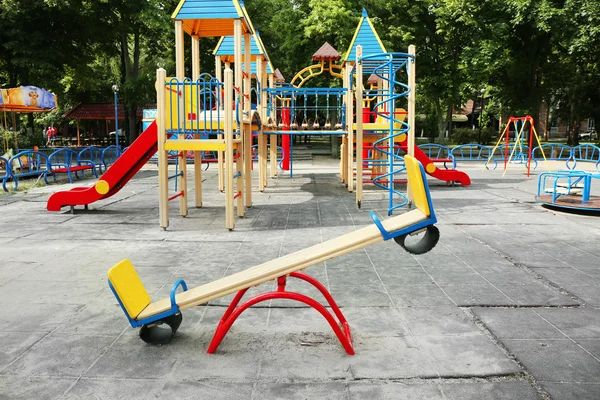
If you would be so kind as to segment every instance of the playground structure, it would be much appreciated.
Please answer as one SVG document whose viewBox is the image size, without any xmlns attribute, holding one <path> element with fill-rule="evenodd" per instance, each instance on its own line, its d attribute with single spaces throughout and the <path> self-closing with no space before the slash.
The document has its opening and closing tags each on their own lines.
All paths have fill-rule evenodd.
<svg viewBox="0 0 600 400">
<path fill-rule="evenodd" d="M 344 58 L 326 42 L 313 56 L 314 64 L 303 69 L 292 79 L 290 84 L 281 84 L 266 90 L 267 121 L 264 128 L 264 133 L 281 135 L 284 152 L 293 154 L 289 139 L 291 135 L 329 135 L 342 138 L 340 172 L 340 177 L 350 192 L 356 192 L 356 204 L 361 208 L 363 197 L 363 183 L 368 182 L 388 191 L 389 202 L 388 215 L 410 201 L 410 191 L 405 195 L 394 186 L 399 182 L 395 175 L 404 172 L 403 160 L 398 151 L 413 154 L 423 163 L 428 174 L 446 182 L 470 185 L 470 179 L 465 173 L 451 169 L 441 169 L 426 154 L 415 147 L 413 130 L 415 115 L 415 48 L 411 46 L 408 53 L 388 53 L 379 38 L 364 8 L 363 13 L 350 46 Z M 306 83 L 311 79 L 326 72 L 333 77 L 343 79 L 341 88 L 309 88 Z M 397 103 L 407 99 L 408 111 L 396 107 Z M 370 89 L 365 89 L 365 79 Z M 341 59 L 341 65 L 333 64 Z"/>
<path fill-rule="evenodd" d="M 545 172 L 539 175 L 536 201 L 546 206 L 565 211 L 590 211 L 600 215 L 600 196 L 591 196 L 592 183 L 596 180 L 600 180 L 600 174 L 583 171 L 557 171 L 555 172 Z"/>
<path fill-rule="evenodd" d="M 246 207 L 252 207 L 252 132 L 262 130 L 262 107 L 252 110 L 252 92 L 251 83 L 253 62 L 259 88 L 265 87 L 267 74 L 267 59 L 258 36 L 253 37 L 259 54 L 252 54 L 251 37 L 256 34 L 245 9 L 237 0 L 226 1 L 217 10 L 211 2 L 198 2 L 182 0 L 173 14 L 176 37 L 176 77 L 167 79 L 165 70 L 157 70 L 157 116 L 159 172 L 159 225 L 165 230 L 169 225 L 169 201 L 179 198 L 179 214 L 185 217 L 188 213 L 188 194 L 185 156 L 187 151 L 194 151 L 195 207 L 202 207 L 202 188 L 201 151 L 215 151 L 219 154 L 220 188 L 225 191 L 226 229 L 234 229 L 234 201 L 237 200 L 237 217 L 244 217 Z M 233 43 L 233 57 L 216 53 L 217 78 L 200 72 L 199 53 L 199 37 L 225 36 L 220 45 L 227 41 Z M 179 191 L 169 196 L 168 151 L 178 151 L 180 155 L 179 164 L 180 170 L 175 176 L 179 181 Z M 184 77 L 184 33 L 192 37 L 192 79 Z M 224 79 L 220 79 L 222 60 L 226 63 Z M 260 175 L 261 187 L 266 186 L 266 175 Z M 233 60 L 235 73 L 227 65 Z M 263 101 L 257 92 L 257 101 Z"/>
<path fill-rule="evenodd" d="M 92 187 L 77 187 L 67 191 L 60 191 L 51 195 L 47 203 L 47 211 L 60 211 L 63 207 L 70 206 L 72 213 L 75 206 L 82 205 L 86 207 L 93 202 L 110 197 L 121 190 L 124 185 L 128 182 L 155 153 L 157 149 L 157 128 L 156 123 L 153 123 L 124 151 L 104 173 Z"/>
<path fill-rule="evenodd" d="M 218 325 L 207 352 L 213 354 L 237 318 L 248 308 L 260 302 L 275 299 L 287 299 L 301 302 L 317 310 L 328 322 L 347 353 L 353 355 L 354 351 L 349 324 L 327 289 L 314 278 L 299 271 L 308 267 L 374 244 L 391 239 L 413 254 L 422 254 L 434 248 L 439 239 L 439 231 L 434 225 L 437 221 L 431 200 L 423 166 L 413 156 L 405 156 L 408 179 L 411 185 L 415 209 L 382 222 L 371 212 L 374 224 L 350 233 L 262 264 L 189 290 L 185 281 L 179 280 L 173 285 L 168 298 L 153 302 L 130 261 L 125 259 L 110 269 L 108 273 L 109 286 L 115 296 L 132 327 L 140 327 L 140 338 L 146 342 L 153 344 L 164 344 L 169 342 L 182 322 L 182 311 L 208 302 L 235 292 L 237 293 Z M 316 287 L 325 298 L 334 315 L 317 301 L 303 294 L 286 291 L 287 276 L 302 280 Z M 277 279 L 278 290 L 260 294 L 238 305 L 249 288 Z M 406 237 L 422 231 L 426 232 L 417 243 L 406 242 Z M 184 292 L 175 294 L 180 286 Z"/>
<path fill-rule="evenodd" d="M 389 198 L 388 215 L 412 200 L 408 186 L 406 195 L 398 190 L 396 175 L 406 170 L 399 150 L 412 155 L 422 162 L 427 173 L 446 182 L 470 184 L 469 177 L 461 171 L 435 166 L 436 161 L 446 163 L 449 159 L 432 159 L 414 145 L 415 96 L 415 48 L 411 46 L 408 53 L 387 53 L 365 10 L 344 58 L 326 42 L 312 57 L 316 64 L 303 69 L 287 84 L 271 65 L 259 35 L 254 29 L 243 5 L 236 0 L 226 0 L 217 11 L 211 2 L 182 0 L 173 14 L 176 40 L 176 77 L 168 77 L 164 69 L 157 70 L 157 101 L 156 124 L 149 126 L 127 151 L 127 162 L 117 163 L 91 188 L 80 188 L 54 196 L 48 203 L 48 210 L 57 210 L 64 206 L 86 205 L 117 192 L 131 177 L 132 170 L 116 171 L 123 165 L 133 166 L 136 172 L 157 149 L 159 176 L 159 224 L 165 230 L 169 225 L 169 203 L 179 198 L 179 214 L 187 217 L 189 199 L 187 162 L 188 154 L 193 154 L 195 190 L 194 205 L 202 208 L 202 162 L 204 153 L 216 151 L 219 176 L 219 190 L 225 193 L 225 227 L 231 231 L 235 226 L 234 212 L 244 218 L 246 207 L 252 207 L 252 160 L 253 136 L 257 137 L 259 190 L 263 192 L 268 182 L 267 166 L 270 160 L 270 177 L 277 175 L 277 135 L 281 135 L 284 158 L 281 166 L 292 173 L 291 135 L 329 135 L 342 137 L 340 177 L 350 192 L 356 191 L 356 205 L 362 207 L 364 182 L 370 182 L 387 191 Z M 199 37 L 222 36 L 215 50 L 215 76 L 200 71 Z M 342 81 L 342 87 L 318 88 L 306 87 L 310 78 L 326 73 Z M 192 37 L 192 78 L 184 77 L 184 37 L 186 33 Z M 175 175 L 169 176 L 169 157 L 178 157 Z M 407 99 L 408 111 L 398 108 L 398 103 Z M 169 181 L 176 179 L 175 191 L 170 191 Z M 370 86 L 365 90 L 365 79 Z"/>
<path fill-rule="evenodd" d="M 487 168 L 497 149 L 501 149 L 501 157 L 504 161 L 504 176 L 512 159 L 521 164 L 526 164 L 527 176 L 530 177 L 531 168 L 531 164 L 534 146 L 534 137 L 538 147 L 543 148 L 534 125 L 534 118 L 528 115 L 524 117 L 516 117 L 512 116 L 508 119 L 507 124 L 498 141 L 492 150 L 488 160 L 484 165 L 484 169 Z M 514 128 L 515 140 L 513 144 L 510 143 L 510 138 L 511 128 Z M 550 170 L 546 157 L 545 151 L 540 152 L 545 161 L 549 172 Z M 523 145 L 523 140 L 528 140 L 528 145 Z M 506 141 L 504 145 L 500 148 L 502 141 Z"/>
</svg>

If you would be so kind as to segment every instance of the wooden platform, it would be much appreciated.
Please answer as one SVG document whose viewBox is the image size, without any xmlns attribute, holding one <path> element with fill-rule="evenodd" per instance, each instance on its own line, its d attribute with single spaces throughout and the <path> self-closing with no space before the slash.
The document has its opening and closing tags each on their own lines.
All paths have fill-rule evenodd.
<svg viewBox="0 0 600 400">
<path fill-rule="evenodd" d="M 571 210 L 576 210 L 591 211 L 600 213 L 600 196 L 591 196 L 589 201 L 583 202 L 581 196 L 571 195 L 560 196 L 556 201 L 557 202 L 552 203 L 552 195 L 544 195 L 542 196 L 536 196 L 536 201 L 549 206 L 559 208 L 563 208 Z"/>
</svg>

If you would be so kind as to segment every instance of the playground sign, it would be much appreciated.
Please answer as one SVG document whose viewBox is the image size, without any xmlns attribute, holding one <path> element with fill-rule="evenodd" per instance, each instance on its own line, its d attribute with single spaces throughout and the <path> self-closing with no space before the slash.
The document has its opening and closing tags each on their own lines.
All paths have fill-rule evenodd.
<svg viewBox="0 0 600 400">
<path fill-rule="evenodd" d="M 45 90 L 34 86 L 21 86 L 17 88 L 0 89 L 0 110 L 22 112 L 47 112 L 57 107 L 56 95 Z"/>
</svg>

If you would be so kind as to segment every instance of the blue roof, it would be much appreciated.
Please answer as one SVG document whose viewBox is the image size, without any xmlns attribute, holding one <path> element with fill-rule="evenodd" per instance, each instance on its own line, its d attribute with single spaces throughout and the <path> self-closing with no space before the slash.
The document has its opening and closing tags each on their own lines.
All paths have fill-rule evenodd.
<svg viewBox="0 0 600 400">
<path fill-rule="evenodd" d="M 213 53 L 215 56 L 219 56 L 234 55 L 234 36 L 226 36 L 219 42 L 218 46 Z M 259 48 L 256 42 L 254 35 L 251 35 L 251 41 L 250 39 L 251 47 L 251 52 L 250 50 L 251 55 L 261 55 L 264 53 Z M 244 48 L 242 43 L 242 53 Z"/>
<path fill-rule="evenodd" d="M 192 19 L 235 19 L 241 17 L 241 9 L 237 0 L 182 0 L 178 7 L 173 15 L 173 19 L 179 20 Z"/>
<path fill-rule="evenodd" d="M 256 75 L 256 67 L 257 63 L 255 62 L 251 62 L 251 73 L 252 75 Z M 267 64 L 267 74 L 272 74 L 273 72 L 270 64 L 268 61 L 264 61 L 262 62 Z M 242 64 L 242 69 L 244 69 L 244 64 Z"/>
<path fill-rule="evenodd" d="M 363 9 L 362 16 L 349 49 L 346 54 L 343 60 L 352 62 L 356 60 L 356 46 L 361 45 L 363 49 L 363 56 L 373 54 L 386 53 L 387 51 L 381 42 L 377 33 L 372 25 L 365 9 Z"/>
</svg>

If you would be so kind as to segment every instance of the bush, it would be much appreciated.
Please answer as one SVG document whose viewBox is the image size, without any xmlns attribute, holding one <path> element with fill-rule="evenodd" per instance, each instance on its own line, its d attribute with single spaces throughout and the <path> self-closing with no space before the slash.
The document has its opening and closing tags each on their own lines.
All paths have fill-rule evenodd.
<svg viewBox="0 0 600 400">
<path fill-rule="evenodd" d="M 3 148 L 6 143 L 6 138 L 8 135 L 8 147 L 13 149 L 15 152 L 19 149 L 31 149 L 35 146 L 42 147 L 46 145 L 46 139 L 42 130 L 38 130 L 34 131 L 29 128 L 20 128 L 17 134 L 17 142 L 15 143 L 13 131 L 9 130 L 4 130 L 0 127 L 0 138 L 2 142 L 2 146 L 0 148 Z"/>
<path fill-rule="evenodd" d="M 452 131 L 451 141 L 456 144 L 461 144 L 478 143 L 479 137 L 479 130 L 473 130 L 469 128 L 457 128 Z M 482 129 L 481 135 L 481 144 L 492 144 L 497 136 L 497 132 L 495 128 L 491 127 L 488 127 L 484 129 Z"/>
<path fill-rule="evenodd" d="M 459 144 L 477 143 L 478 135 L 478 131 L 467 128 L 457 128 L 452 131 L 451 139 L 455 144 Z"/>
</svg>

